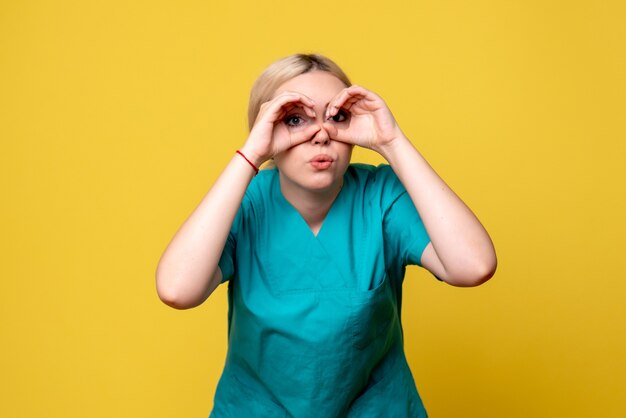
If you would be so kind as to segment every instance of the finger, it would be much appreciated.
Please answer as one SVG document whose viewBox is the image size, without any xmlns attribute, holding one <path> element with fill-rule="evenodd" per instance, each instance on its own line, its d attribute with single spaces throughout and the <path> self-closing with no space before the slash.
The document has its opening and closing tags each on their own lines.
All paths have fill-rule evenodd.
<svg viewBox="0 0 626 418">
<path fill-rule="evenodd" d="M 297 102 L 290 102 L 283 106 L 283 111 L 284 115 L 281 116 L 281 117 L 289 113 L 295 109 L 300 109 L 304 111 L 308 117 L 312 118 L 316 118 L 316 113 L 314 109 Z"/>
<path fill-rule="evenodd" d="M 353 105 L 361 101 L 365 98 L 365 96 L 359 95 L 353 95 L 355 96 L 348 97 L 340 108 L 350 111 Z"/>
<path fill-rule="evenodd" d="M 284 91 L 269 101 L 276 100 L 280 100 L 284 97 L 296 97 L 300 98 L 303 104 L 313 107 L 315 105 L 315 101 L 306 95 L 299 92 L 293 91 Z"/>
<path fill-rule="evenodd" d="M 323 124 L 323 128 L 327 131 L 328 135 L 331 139 L 335 139 L 337 135 L 337 129 L 334 125 L 330 123 L 324 122 Z"/>
<path fill-rule="evenodd" d="M 316 114 L 314 110 L 300 103 L 292 102 L 287 104 L 282 107 L 277 115 L 276 114 L 275 122 L 279 122 L 283 120 L 287 116 L 294 114 L 298 114 L 305 119 L 313 120 L 316 119 Z"/>
<path fill-rule="evenodd" d="M 341 91 L 330 101 L 328 106 L 326 110 L 325 119 L 326 121 L 337 113 L 339 109 L 349 96 L 348 93 L 348 88 L 346 88 Z"/>
<path fill-rule="evenodd" d="M 327 109 L 326 118 L 327 119 L 335 115 L 341 107 L 348 110 L 357 102 L 364 99 L 369 99 L 368 95 L 373 94 L 366 89 L 356 85 L 354 85 L 342 90 L 336 97 L 332 99 Z"/>
<path fill-rule="evenodd" d="M 315 105 L 315 101 L 313 99 L 306 95 L 302 93 L 295 91 L 287 91 L 280 93 L 276 98 L 280 97 L 280 96 L 285 94 L 290 95 L 295 95 L 302 98 L 304 103 L 305 103 L 309 106 L 313 107 Z"/>
<path fill-rule="evenodd" d="M 326 131 L 331 139 L 353 145 L 357 145 L 349 134 L 348 135 L 347 129 L 339 129 L 334 125 L 330 123 L 324 123 L 323 126 Z"/>
<path fill-rule="evenodd" d="M 319 132 L 321 128 L 317 125 L 313 125 L 302 131 L 293 133 L 290 135 L 291 142 L 290 148 L 308 141 Z"/>
<path fill-rule="evenodd" d="M 263 104 L 259 113 L 257 120 L 265 118 L 269 118 L 271 122 L 275 122 L 285 115 L 285 105 L 290 105 L 294 106 L 299 103 L 308 115 L 314 109 L 314 102 L 306 96 L 295 92 L 285 92 L 270 101 Z"/>
<path fill-rule="evenodd" d="M 314 109 L 315 103 L 311 98 L 301 93 L 288 91 L 289 92 L 284 92 L 280 95 L 276 97 L 276 99 L 284 95 L 291 97 L 298 98 L 284 103 L 285 105 L 302 108 L 310 117 L 315 117 L 315 113 Z"/>
<path fill-rule="evenodd" d="M 371 91 L 361 86 L 357 85 L 353 85 L 349 87 L 347 92 L 350 96 L 359 95 L 368 99 L 369 100 L 380 99 L 380 97 Z"/>
</svg>

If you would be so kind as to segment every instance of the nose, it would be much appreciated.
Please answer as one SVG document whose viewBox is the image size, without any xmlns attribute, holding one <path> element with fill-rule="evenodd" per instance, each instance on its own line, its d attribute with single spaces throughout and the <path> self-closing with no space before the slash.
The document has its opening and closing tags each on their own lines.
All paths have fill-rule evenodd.
<svg viewBox="0 0 626 418">
<path fill-rule="evenodd" d="M 311 140 L 314 145 L 328 145 L 330 142 L 330 138 L 327 131 L 326 130 L 321 124 L 320 126 L 320 130 L 313 136 Z"/>
</svg>

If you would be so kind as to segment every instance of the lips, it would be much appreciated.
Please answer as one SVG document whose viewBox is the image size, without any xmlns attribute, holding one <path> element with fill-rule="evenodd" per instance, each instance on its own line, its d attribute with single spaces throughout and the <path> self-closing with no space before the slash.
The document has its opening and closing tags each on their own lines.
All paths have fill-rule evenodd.
<svg viewBox="0 0 626 418">
<path fill-rule="evenodd" d="M 319 154 L 312 158 L 310 162 L 313 167 L 319 170 L 327 169 L 331 166 L 333 162 L 333 158 L 325 154 Z"/>
<path fill-rule="evenodd" d="M 323 154 L 321 154 L 316 156 L 310 161 L 313 162 L 333 162 L 333 158 L 330 157 L 330 156 Z"/>
</svg>

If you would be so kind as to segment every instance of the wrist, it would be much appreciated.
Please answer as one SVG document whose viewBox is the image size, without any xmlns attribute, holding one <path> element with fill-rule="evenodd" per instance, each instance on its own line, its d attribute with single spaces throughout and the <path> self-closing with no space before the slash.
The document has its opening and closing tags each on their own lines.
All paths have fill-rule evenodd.
<svg viewBox="0 0 626 418">
<path fill-rule="evenodd" d="M 412 144 L 409 139 L 401 133 L 392 140 L 388 141 L 383 145 L 382 145 L 375 150 L 382 156 L 390 163 L 394 160 L 396 156 L 401 155 L 407 150 L 407 147 L 414 148 Z"/>
<path fill-rule="evenodd" d="M 242 153 L 251 164 L 258 168 L 268 159 L 262 156 L 251 147 L 246 144 L 237 151 Z"/>
<path fill-rule="evenodd" d="M 254 171 L 254 175 L 258 174 L 259 170 L 259 166 L 258 166 L 254 163 L 240 150 L 236 150 L 236 154 L 251 167 Z"/>
</svg>

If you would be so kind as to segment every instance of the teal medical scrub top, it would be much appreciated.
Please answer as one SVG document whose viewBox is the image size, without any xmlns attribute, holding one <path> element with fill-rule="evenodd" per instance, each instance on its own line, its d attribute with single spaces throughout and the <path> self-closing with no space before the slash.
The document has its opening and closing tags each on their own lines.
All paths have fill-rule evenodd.
<svg viewBox="0 0 626 418">
<path fill-rule="evenodd" d="M 388 165 L 375 166 L 352 164 L 346 171 L 342 188 L 316 237 L 303 219 L 281 193 L 279 175 L 276 169 L 262 170 L 251 182 L 232 226 L 219 265 L 228 288 L 228 351 L 224 369 L 216 390 L 212 417 L 279 417 L 314 418 L 358 417 L 413 418 L 427 416 L 404 354 L 401 318 L 402 285 L 406 265 L 419 264 L 423 250 L 430 241 L 422 222 L 406 190 Z"/>
</svg>

